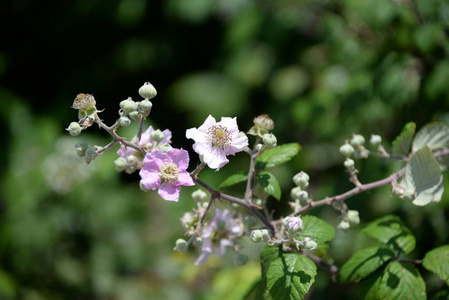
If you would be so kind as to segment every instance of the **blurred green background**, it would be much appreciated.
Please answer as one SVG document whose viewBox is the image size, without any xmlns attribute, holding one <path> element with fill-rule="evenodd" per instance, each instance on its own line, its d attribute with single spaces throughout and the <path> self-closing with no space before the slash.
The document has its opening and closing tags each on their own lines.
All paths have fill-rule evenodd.
<svg viewBox="0 0 449 300">
<path fill-rule="evenodd" d="M 117 117 L 118 103 L 130 96 L 137 100 L 139 87 L 147 80 L 154 84 L 158 92 L 148 124 L 173 131 L 173 146 L 189 150 L 193 167 L 198 160 L 191 149 L 192 141 L 185 139 L 185 129 L 202 125 L 207 115 L 237 117 L 241 130 L 248 131 L 255 116 L 266 113 L 274 120 L 278 144 L 297 142 L 304 148 L 292 163 L 273 170 L 283 187 L 282 202 L 270 204 L 278 217 L 285 213 L 294 174 L 304 169 L 311 177 L 310 195 L 316 200 L 343 192 L 352 187 L 342 166 L 343 159 L 338 153 L 338 147 L 356 131 L 368 139 L 371 133 L 383 135 L 386 148 L 407 122 L 415 121 L 418 128 L 431 121 L 441 121 L 449 125 L 449 2 L 442 0 L 317 0 L 313 1 L 271 0 L 177 0 L 157 1 L 135 0 L 94 0 L 48 1 L 10 0 L 1 2 L 0 89 L 2 138 L 0 216 L 0 299 L 240 299 L 260 275 L 256 245 L 249 245 L 243 252 L 251 257 L 245 267 L 234 267 L 231 256 L 211 260 L 203 267 L 193 265 L 198 254 L 194 251 L 182 255 L 172 251 L 175 240 L 184 234 L 178 219 L 194 205 L 189 195 L 195 188 L 184 188 L 179 203 L 164 202 L 155 192 L 143 193 L 138 188 L 138 175 L 117 174 L 114 170 L 115 151 L 110 151 L 87 166 L 76 154 L 73 146 L 82 139 L 101 146 L 109 142 L 108 135 L 93 127 L 78 137 L 71 137 L 63 129 L 78 116 L 70 106 L 77 93 L 93 93 L 106 124 L 112 124 Z M 421 258 L 433 247 L 448 243 L 448 192 L 440 203 L 417 208 L 392 196 L 388 186 L 347 200 L 349 207 L 360 211 L 362 224 L 389 213 L 400 215 L 417 236 L 418 244 L 410 258 Z M 327 299 L 331 292 L 336 299 L 356 299 L 356 285 L 331 283 L 327 272 L 320 270 L 309 299 Z M 331 245 L 331 255 L 339 266 L 356 250 L 371 243 L 352 228 L 347 234 L 339 232 Z M 371 159 L 357 164 L 362 183 L 380 179 L 399 167 L 394 163 Z M 247 156 L 240 154 L 218 173 L 206 170 L 201 176 L 214 187 L 233 172 L 248 168 Z M 338 223 L 338 213 L 329 207 L 312 211 L 334 226 Z M 441 287 L 441 282 L 424 272 L 429 294 Z M 123 130 L 120 134 L 132 138 L 131 130 Z M 238 196 L 242 189 L 228 191 Z"/>
</svg>

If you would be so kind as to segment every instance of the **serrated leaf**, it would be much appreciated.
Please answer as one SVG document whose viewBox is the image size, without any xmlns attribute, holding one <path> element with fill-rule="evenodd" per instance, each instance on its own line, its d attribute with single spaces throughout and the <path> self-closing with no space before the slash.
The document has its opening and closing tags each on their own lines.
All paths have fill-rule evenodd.
<svg viewBox="0 0 449 300">
<path fill-rule="evenodd" d="M 441 200 L 442 195 L 444 188 L 443 179 L 439 165 L 432 153 L 429 147 L 424 147 L 414 153 L 406 167 L 406 173 L 404 178 L 405 190 L 405 194 L 410 196 L 412 203 L 419 206 L 425 205 L 433 201 L 437 202 Z"/>
<path fill-rule="evenodd" d="M 248 172 L 246 171 L 241 171 L 239 172 L 234 174 L 225 179 L 219 186 L 219 190 L 220 189 L 227 187 L 243 182 L 247 181 L 248 177 Z"/>
<path fill-rule="evenodd" d="M 425 256 L 423 260 L 423 266 L 428 270 L 438 275 L 441 279 L 445 281 L 449 287 L 449 245 L 445 245 L 434 249 L 428 252 Z"/>
<path fill-rule="evenodd" d="M 405 253 L 409 253 L 414 250 L 416 243 L 416 239 L 408 228 L 402 223 L 401 219 L 397 216 L 392 215 L 388 215 L 372 222 L 366 225 L 361 231 L 371 237 L 391 247 L 396 250 L 400 250 Z"/>
<path fill-rule="evenodd" d="M 402 131 L 399 136 L 398 135 L 394 141 L 393 140 L 392 147 L 393 155 L 397 155 L 400 156 L 404 155 L 408 155 L 412 143 L 413 137 L 415 133 L 416 125 L 414 122 L 409 122 L 404 126 Z"/>
<path fill-rule="evenodd" d="M 416 151 L 426 146 L 433 150 L 441 149 L 449 146 L 449 127 L 443 123 L 439 122 L 432 122 L 422 127 L 417 133 L 413 141 L 412 148 L 413 151 Z"/>
<path fill-rule="evenodd" d="M 369 276 L 361 280 L 359 284 L 359 298 L 368 300 L 373 299 L 420 299 L 426 300 L 426 288 L 425 283 L 417 269 L 413 265 L 405 263 L 400 263 L 396 261 L 392 261 Z"/>
<path fill-rule="evenodd" d="M 261 172 L 256 175 L 258 184 L 262 187 L 264 191 L 278 200 L 280 200 L 281 196 L 281 189 L 279 184 L 278 181 L 274 175 L 268 172 Z"/>
<path fill-rule="evenodd" d="M 340 281 L 345 282 L 350 282 L 354 281 L 358 279 L 364 278 L 372 273 L 391 259 L 396 255 L 390 250 L 385 248 L 377 247 L 372 247 L 364 249 L 358 251 L 344 264 L 340 270 Z"/>
<path fill-rule="evenodd" d="M 271 149 L 265 150 L 256 160 L 256 169 L 260 169 L 259 170 L 273 167 L 284 163 L 290 160 L 298 153 L 300 149 L 300 145 L 297 143 L 292 143 L 288 144 L 285 144 L 277 146 Z"/>
<path fill-rule="evenodd" d="M 287 299 L 298 300 L 304 299 L 304 297 L 314 283 L 317 272 L 316 265 L 308 258 L 299 254 L 289 253 L 282 250 L 282 246 L 272 247 L 265 246 L 261 252 L 261 256 L 262 272 L 264 276 L 264 282 L 271 295 L 274 300 L 283 300 Z"/>
<path fill-rule="evenodd" d="M 300 232 L 297 239 L 300 240 L 306 237 L 309 237 L 316 242 L 319 248 L 325 244 L 333 239 L 335 235 L 335 229 L 330 225 L 321 219 L 317 217 L 311 215 L 307 215 L 302 217 L 303 223 L 303 231 Z"/>
</svg>

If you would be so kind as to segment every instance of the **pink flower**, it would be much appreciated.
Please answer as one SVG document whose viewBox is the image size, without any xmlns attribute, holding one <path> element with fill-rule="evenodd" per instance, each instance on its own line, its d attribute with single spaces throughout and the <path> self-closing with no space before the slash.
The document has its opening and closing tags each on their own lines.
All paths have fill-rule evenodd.
<svg viewBox="0 0 449 300">
<path fill-rule="evenodd" d="M 207 261 L 209 256 L 214 253 L 218 256 L 223 256 L 226 251 L 226 247 L 231 247 L 235 245 L 234 239 L 242 233 L 242 227 L 233 217 L 231 211 L 216 209 L 214 218 L 210 224 L 206 226 L 201 236 L 203 240 L 201 248 L 202 252 L 195 263 L 195 265 L 203 264 Z"/>
<path fill-rule="evenodd" d="M 186 137 L 195 141 L 193 148 L 196 153 L 203 156 L 203 160 L 210 168 L 218 170 L 230 161 L 225 157 L 228 155 L 232 155 L 243 150 L 248 146 L 248 138 L 244 135 L 240 137 L 236 119 L 237 118 L 222 117 L 220 122 L 216 122 L 215 118 L 209 115 L 203 124 L 198 128 L 191 128 L 186 131 Z"/>
<path fill-rule="evenodd" d="M 164 153 L 161 149 L 156 149 L 151 152 L 146 154 L 143 161 L 144 165 L 139 174 L 142 179 L 140 184 L 145 188 L 154 190 L 159 188 L 158 193 L 164 199 L 170 201 L 179 201 L 180 185 L 189 186 L 195 185 L 190 175 L 187 171 L 189 160 L 188 152 L 186 150 L 173 148 Z"/>
</svg>

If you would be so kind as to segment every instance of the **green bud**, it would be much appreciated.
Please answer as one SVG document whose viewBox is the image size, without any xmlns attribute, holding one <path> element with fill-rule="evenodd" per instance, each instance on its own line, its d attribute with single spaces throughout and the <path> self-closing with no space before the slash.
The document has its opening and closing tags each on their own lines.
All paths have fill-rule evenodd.
<svg viewBox="0 0 449 300">
<path fill-rule="evenodd" d="M 257 230 L 253 230 L 250 235 L 250 240 L 255 243 L 258 243 L 262 241 L 263 239 L 263 235 L 262 230 L 258 229 Z"/>
<path fill-rule="evenodd" d="M 89 146 L 89 144 L 85 141 L 81 141 L 75 145 L 75 147 L 77 151 L 77 155 L 80 157 L 84 157 L 86 155 L 86 151 Z"/>
<path fill-rule="evenodd" d="M 307 192 L 302 190 L 301 187 L 298 186 L 293 188 L 292 189 L 290 194 L 293 199 L 297 200 L 304 201 L 308 199 L 308 194 Z"/>
<path fill-rule="evenodd" d="M 174 249 L 174 250 L 179 252 L 181 253 L 185 253 L 188 249 L 188 242 L 183 239 L 177 239 L 176 242 Z"/>
<path fill-rule="evenodd" d="M 350 227 L 350 223 L 346 221 L 342 221 L 338 224 L 338 228 L 343 231 L 346 232 Z"/>
<path fill-rule="evenodd" d="M 263 149 L 264 147 L 262 144 L 258 143 L 259 144 L 256 144 L 254 149 L 256 150 L 254 151 L 259 151 Z"/>
<path fill-rule="evenodd" d="M 73 136 L 77 136 L 81 133 L 82 129 L 80 125 L 76 122 L 71 122 L 68 128 L 65 129 Z"/>
<path fill-rule="evenodd" d="M 381 136 L 372 134 L 370 140 L 370 144 L 374 146 L 379 146 L 381 144 L 382 140 Z"/>
<path fill-rule="evenodd" d="M 132 121 L 128 118 L 129 117 L 123 116 L 119 118 L 119 122 L 120 126 L 125 127 L 126 127 L 130 126 L 131 122 Z"/>
<path fill-rule="evenodd" d="M 142 192 L 147 192 L 151 190 L 147 188 L 146 188 L 143 183 L 143 180 L 140 180 L 139 182 L 139 186 L 140 190 L 144 191 Z"/>
<path fill-rule="evenodd" d="M 164 153 L 173 148 L 170 144 L 159 144 L 157 147 L 157 148 L 162 150 Z"/>
<path fill-rule="evenodd" d="M 363 146 L 365 142 L 365 138 L 361 135 L 357 134 L 353 134 L 353 136 L 351 140 L 350 139 L 350 144 L 354 146 Z"/>
<path fill-rule="evenodd" d="M 127 162 L 125 158 L 121 157 L 118 157 L 114 162 L 116 171 L 119 172 L 121 172 L 125 170 L 127 165 Z"/>
<path fill-rule="evenodd" d="M 152 140 L 158 143 L 163 140 L 165 136 L 164 137 L 164 133 L 160 130 L 159 129 L 152 131 L 150 135 L 152 139 Z"/>
<path fill-rule="evenodd" d="M 293 177 L 293 182 L 302 189 L 306 189 L 308 187 L 310 178 L 308 174 L 302 171 L 298 173 Z"/>
<path fill-rule="evenodd" d="M 138 111 L 133 111 L 129 113 L 128 116 L 132 119 L 136 121 L 140 120 L 139 119 L 139 117 L 140 115 Z"/>
<path fill-rule="evenodd" d="M 191 196 L 195 202 L 203 202 L 207 200 L 208 200 L 208 195 L 207 193 L 200 189 L 199 189 L 195 191 L 191 194 Z"/>
<path fill-rule="evenodd" d="M 257 218 L 252 215 L 247 215 L 243 218 L 243 222 L 245 226 L 246 225 L 249 229 L 250 228 L 254 226 L 257 224 Z"/>
<path fill-rule="evenodd" d="M 351 226 L 356 226 L 360 223 L 359 212 L 355 210 L 348 210 L 347 213 L 347 217 L 349 222 Z"/>
<path fill-rule="evenodd" d="M 150 99 L 154 98 L 157 94 L 157 92 L 153 85 L 151 83 L 147 82 L 145 82 L 143 86 L 139 88 L 139 95 L 144 98 L 146 99 Z"/>
<path fill-rule="evenodd" d="M 92 160 L 94 160 L 96 158 L 97 154 L 96 155 L 96 151 L 93 147 L 89 146 L 86 150 L 85 155 L 85 160 L 88 165 Z"/>
<path fill-rule="evenodd" d="M 277 144 L 277 139 L 274 134 L 269 133 L 262 135 L 262 140 L 267 150 L 268 149 L 275 147 Z"/>
<path fill-rule="evenodd" d="M 305 238 L 304 241 L 304 246 L 308 251 L 315 252 L 317 248 L 317 243 L 313 240 L 309 238 Z"/>
<path fill-rule="evenodd" d="M 131 97 L 128 97 L 127 99 L 120 102 L 120 108 L 122 109 L 123 113 L 127 115 L 137 110 L 137 106 L 136 102 L 133 101 Z"/>
<path fill-rule="evenodd" d="M 354 148 L 347 142 L 339 148 L 339 152 L 344 156 L 348 158 L 354 153 Z"/>
<path fill-rule="evenodd" d="M 346 160 L 344 162 L 344 166 L 348 169 L 352 169 L 354 166 L 354 160 L 350 159 L 351 158 L 346 158 Z"/>
<path fill-rule="evenodd" d="M 151 103 L 148 99 L 144 99 L 146 100 L 141 101 L 138 106 L 139 106 L 140 109 L 144 111 L 148 111 L 151 110 L 152 106 L 152 101 Z"/>
<path fill-rule="evenodd" d="M 246 264 L 248 260 L 248 256 L 245 255 L 240 253 L 236 253 L 235 258 L 234 256 L 234 261 L 236 265 L 241 266 L 245 265 Z"/>
</svg>

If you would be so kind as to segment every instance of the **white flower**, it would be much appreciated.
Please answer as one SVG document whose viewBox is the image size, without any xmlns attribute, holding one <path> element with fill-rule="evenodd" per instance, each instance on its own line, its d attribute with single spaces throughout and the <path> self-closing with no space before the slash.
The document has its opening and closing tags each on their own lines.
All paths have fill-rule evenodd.
<svg viewBox="0 0 449 300">
<path fill-rule="evenodd" d="M 220 122 L 216 122 L 215 118 L 209 115 L 203 124 L 198 128 L 191 128 L 186 131 L 186 137 L 195 141 L 193 148 L 196 153 L 203 156 L 203 160 L 210 168 L 218 170 L 230 161 L 225 156 L 234 154 L 241 151 L 248 146 L 248 139 L 246 135 L 239 135 L 239 130 L 237 124 L 236 118 L 222 117 Z"/>
</svg>

